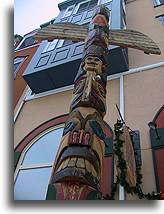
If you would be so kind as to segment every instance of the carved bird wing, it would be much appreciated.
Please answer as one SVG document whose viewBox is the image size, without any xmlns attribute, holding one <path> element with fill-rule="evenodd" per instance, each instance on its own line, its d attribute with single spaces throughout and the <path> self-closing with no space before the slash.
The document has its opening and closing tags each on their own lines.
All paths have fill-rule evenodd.
<svg viewBox="0 0 164 214">
<path fill-rule="evenodd" d="M 134 30 L 122 29 L 110 29 L 109 32 L 109 43 L 110 45 L 114 45 L 122 47 L 128 47 L 144 51 L 144 53 L 149 54 L 161 54 L 161 52 L 159 48 L 154 41 L 144 34 Z M 84 41 L 88 33 L 88 28 L 87 26 L 70 23 L 66 22 L 68 23 L 57 23 L 49 25 L 46 27 L 40 29 L 34 37 L 38 40 L 47 40 L 51 41 L 55 39 L 60 39 L 71 40 L 77 42 Z"/>
</svg>

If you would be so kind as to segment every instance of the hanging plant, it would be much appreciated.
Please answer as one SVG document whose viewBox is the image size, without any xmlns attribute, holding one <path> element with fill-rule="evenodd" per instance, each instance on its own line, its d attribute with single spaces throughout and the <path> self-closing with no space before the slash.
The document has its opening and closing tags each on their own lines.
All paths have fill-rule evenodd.
<svg viewBox="0 0 164 214">
<path fill-rule="evenodd" d="M 142 185 L 142 181 L 141 166 L 137 166 L 136 169 L 136 185 L 134 186 L 130 186 L 130 185 L 127 181 L 127 164 L 125 159 L 124 158 L 122 148 L 124 143 L 125 143 L 121 138 L 122 133 L 123 135 L 123 127 L 124 123 L 119 120 L 118 120 L 116 124 L 114 126 L 115 139 L 114 150 L 114 155 L 116 155 L 117 159 L 117 168 L 119 171 L 119 172 L 116 178 L 116 182 L 112 184 L 111 192 L 111 196 L 107 198 L 104 199 L 107 199 L 114 200 L 115 194 L 118 188 L 118 186 L 119 184 L 124 187 L 125 191 L 128 193 L 133 195 L 133 194 L 137 195 L 139 199 L 143 199 L 144 198 L 150 200 L 159 200 L 160 198 L 160 194 L 155 192 L 144 194 L 146 193 L 143 193 L 141 185 Z"/>
</svg>

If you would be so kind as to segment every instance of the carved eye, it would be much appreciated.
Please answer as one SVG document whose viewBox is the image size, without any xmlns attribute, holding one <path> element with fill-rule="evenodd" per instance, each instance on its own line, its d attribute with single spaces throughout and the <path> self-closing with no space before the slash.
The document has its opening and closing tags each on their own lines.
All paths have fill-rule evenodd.
<svg viewBox="0 0 164 214">
<path fill-rule="evenodd" d="M 99 58 L 95 58 L 95 62 L 100 62 L 100 59 Z"/>
<path fill-rule="evenodd" d="M 98 80 L 96 81 L 101 80 L 101 76 L 100 75 L 96 75 L 95 80 Z"/>
</svg>

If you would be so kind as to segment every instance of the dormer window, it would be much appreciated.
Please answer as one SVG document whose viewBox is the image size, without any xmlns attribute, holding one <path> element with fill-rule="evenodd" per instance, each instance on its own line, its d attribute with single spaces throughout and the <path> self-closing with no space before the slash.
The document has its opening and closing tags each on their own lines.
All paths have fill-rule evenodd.
<svg viewBox="0 0 164 214">
<path fill-rule="evenodd" d="M 79 13 L 81 13 L 87 10 L 93 9 L 98 3 L 98 0 L 85 0 L 87 1 L 80 2 L 77 6 L 75 12 L 74 10 L 74 14 Z"/>
<path fill-rule="evenodd" d="M 71 5 L 73 6 L 68 7 L 65 12 L 63 17 L 67 17 L 71 15 L 72 15 L 72 13 L 74 9 L 75 5 Z"/>
<path fill-rule="evenodd" d="M 164 0 L 154 0 L 155 6 L 163 5 L 164 4 Z"/>
<path fill-rule="evenodd" d="M 98 2 L 99 6 L 101 4 L 106 4 L 112 2 L 112 0 L 99 0 L 99 4 Z"/>
</svg>

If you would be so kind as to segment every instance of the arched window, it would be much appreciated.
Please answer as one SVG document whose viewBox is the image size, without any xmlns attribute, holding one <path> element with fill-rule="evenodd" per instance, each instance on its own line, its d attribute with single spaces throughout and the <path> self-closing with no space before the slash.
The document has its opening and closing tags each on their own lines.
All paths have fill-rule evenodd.
<svg viewBox="0 0 164 214">
<path fill-rule="evenodd" d="M 152 126 L 150 126 L 150 135 L 152 150 L 153 154 L 154 166 L 155 175 L 157 190 L 159 192 L 164 192 L 164 104 L 158 111 L 155 116 L 151 123 Z"/>
<path fill-rule="evenodd" d="M 15 183 L 14 188 L 14 200 L 45 200 L 47 192 L 48 185 L 51 174 L 53 164 L 59 147 L 63 131 L 64 123 L 59 125 L 47 129 L 31 140 L 25 147 L 21 152 L 17 165 L 14 178 Z"/>
</svg>

